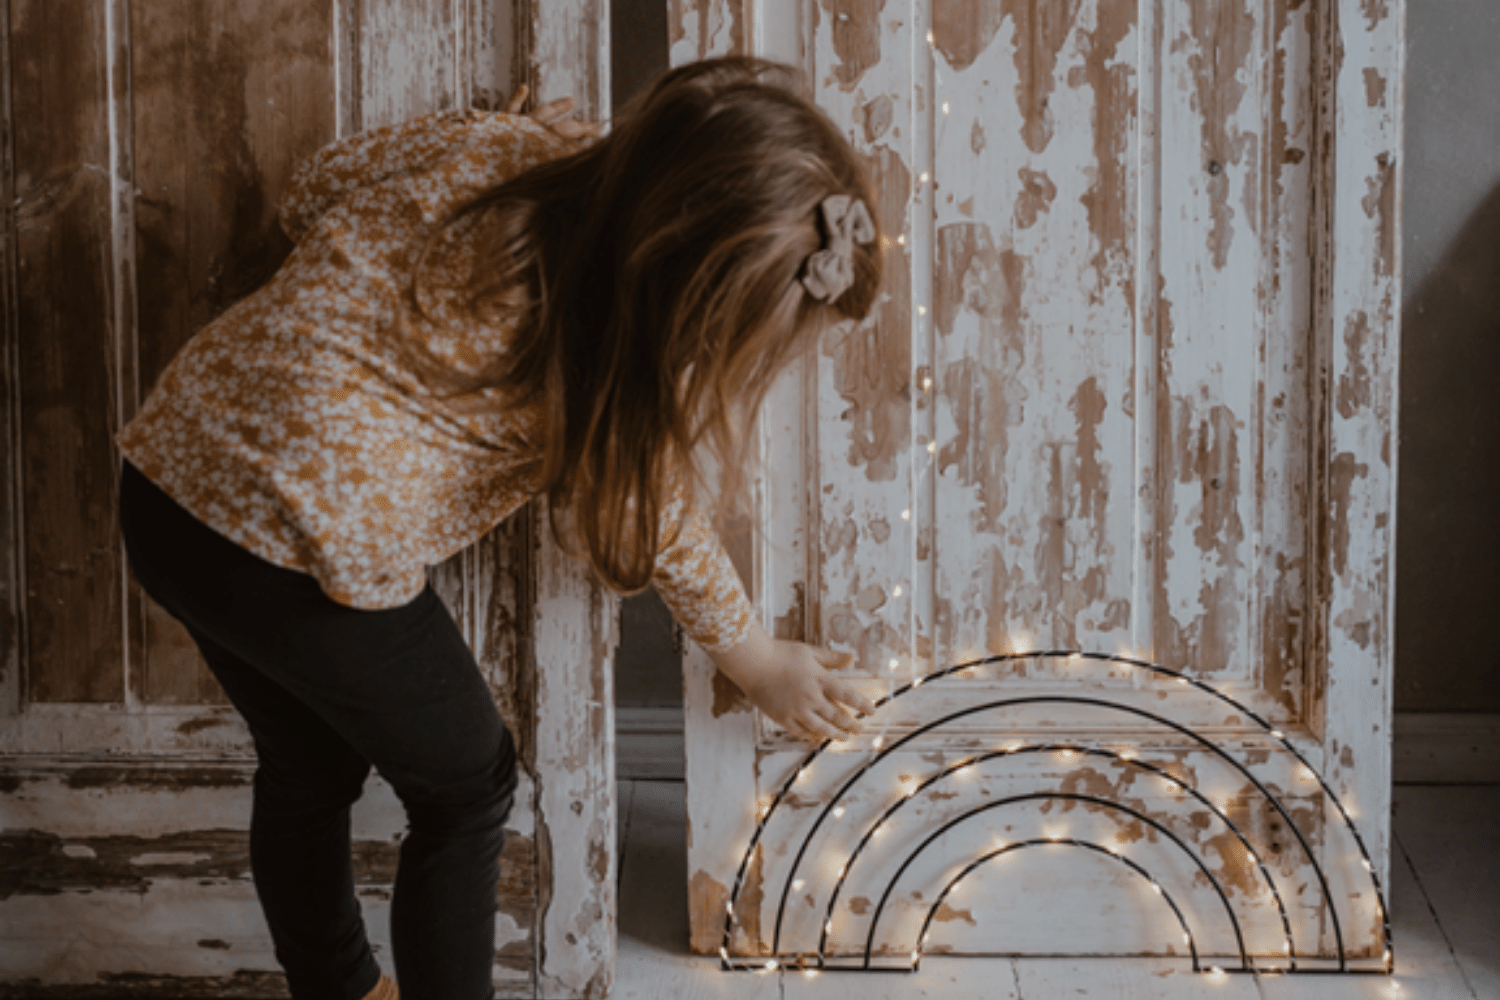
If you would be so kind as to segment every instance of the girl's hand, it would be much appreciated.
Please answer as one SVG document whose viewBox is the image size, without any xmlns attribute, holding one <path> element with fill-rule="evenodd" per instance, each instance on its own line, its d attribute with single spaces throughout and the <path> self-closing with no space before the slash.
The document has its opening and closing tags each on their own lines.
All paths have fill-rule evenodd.
<svg viewBox="0 0 1500 1000">
<path fill-rule="evenodd" d="M 575 103 L 570 95 L 528 112 L 529 117 L 541 124 L 575 148 L 581 147 L 601 134 L 602 128 L 601 124 L 569 120 L 561 120 L 563 116 L 572 111 Z M 530 91 L 526 84 L 521 84 L 513 94 L 505 110 L 510 114 L 521 114 Z"/>
<path fill-rule="evenodd" d="M 748 639 L 733 649 L 713 657 L 720 670 L 734 682 L 758 708 L 793 735 L 816 745 L 827 739 L 840 739 L 859 733 L 860 725 L 850 709 L 865 715 L 874 711 L 875 705 L 851 685 L 829 674 L 829 669 L 845 666 L 853 657 L 794 641 L 772 639 L 757 623 Z"/>
</svg>

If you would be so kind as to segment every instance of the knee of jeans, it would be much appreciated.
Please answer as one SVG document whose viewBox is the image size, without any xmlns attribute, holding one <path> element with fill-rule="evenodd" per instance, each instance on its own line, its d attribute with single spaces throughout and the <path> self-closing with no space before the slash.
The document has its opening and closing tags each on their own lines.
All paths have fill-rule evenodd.
<svg viewBox="0 0 1500 1000">
<path fill-rule="evenodd" d="M 403 802 L 412 830 L 443 835 L 495 832 L 502 827 L 511 810 L 519 779 L 515 754 L 507 737 L 490 765 L 475 775 L 434 788 L 414 789 L 397 787 L 396 791 Z"/>
</svg>

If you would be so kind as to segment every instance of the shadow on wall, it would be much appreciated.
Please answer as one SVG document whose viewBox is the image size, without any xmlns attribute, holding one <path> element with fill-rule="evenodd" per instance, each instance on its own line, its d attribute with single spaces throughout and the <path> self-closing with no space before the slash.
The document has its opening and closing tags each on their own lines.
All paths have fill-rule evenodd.
<svg viewBox="0 0 1500 1000">
<path fill-rule="evenodd" d="M 1398 483 L 1395 706 L 1398 711 L 1500 711 L 1500 645 L 1495 626 L 1500 617 L 1500 384 L 1500 185 L 1496 185 L 1478 207 L 1440 261 L 1416 288 L 1407 290 L 1402 318 L 1399 479 Z"/>
</svg>

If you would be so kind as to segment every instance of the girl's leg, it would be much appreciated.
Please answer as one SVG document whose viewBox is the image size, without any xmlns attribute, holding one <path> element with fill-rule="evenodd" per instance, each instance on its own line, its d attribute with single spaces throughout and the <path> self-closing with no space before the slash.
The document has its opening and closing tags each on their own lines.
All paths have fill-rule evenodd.
<svg viewBox="0 0 1500 1000">
<path fill-rule="evenodd" d="M 250 857 L 255 886 L 292 997 L 361 1000 L 375 985 L 381 973 L 369 946 L 354 888 L 350 839 L 350 805 L 359 798 L 371 765 L 309 708 L 274 681 L 195 628 L 188 628 L 209 666 L 252 731 L 257 753 L 250 834 Z"/>
<path fill-rule="evenodd" d="M 393 901 L 392 929 L 398 978 L 404 1000 L 483 1000 L 492 996 L 495 902 L 501 831 L 516 785 L 514 748 L 476 663 L 448 613 L 430 587 L 407 606 L 381 611 L 356 611 L 327 599 L 313 578 L 262 561 L 199 523 L 127 465 L 120 500 L 130 565 L 148 593 L 187 626 L 232 676 L 250 670 L 286 693 L 346 744 L 350 753 L 375 765 L 401 798 L 409 819 Z M 307 780 L 297 779 L 296 753 L 270 767 L 265 785 L 281 830 L 297 824 L 285 816 L 308 797 L 330 797 L 347 808 L 353 756 Z M 326 740 L 299 726 L 300 737 L 327 752 Z M 266 876 L 281 885 L 283 871 Z M 292 853 L 274 849 L 268 860 Z"/>
</svg>

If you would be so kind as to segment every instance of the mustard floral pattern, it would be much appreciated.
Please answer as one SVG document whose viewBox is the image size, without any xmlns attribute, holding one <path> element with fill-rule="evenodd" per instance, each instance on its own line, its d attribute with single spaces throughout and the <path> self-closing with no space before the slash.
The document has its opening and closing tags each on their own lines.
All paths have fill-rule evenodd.
<svg viewBox="0 0 1500 1000">
<path fill-rule="evenodd" d="M 328 146 L 297 169 L 281 204 L 280 222 L 298 245 L 273 280 L 200 331 L 171 361 L 136 417 L 115 438 L 126 457 L 195 517 L 249 551 L 275 564 L 311 574 L 334 601 L 360 609 L 390 608 L 412 601 L 427 583 L 425 570 L 477 540 L 537 492 L 539 413 L 502 405 L 485 390 L 453 398 L 432 374 L 474 375 L 504 357 L 511 327 L 479 323 L 461 309 L 461 286 L 476 263 L 471 228 L 463 220 L 438 233 L 449 214 L 481 192 L 562 151 L 560 139 L 527 117 L 457 110 L 358 135 Z M 753 610 L 708 518 L 679 499 L 665 511 L 655 584 L 685 630 L 711 653 L 727 650 L 745 639 Z M 420 304 L 411 289 L 419 261 L 424 274 Z"/>
</svg>

